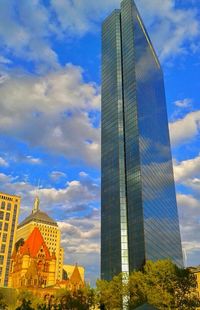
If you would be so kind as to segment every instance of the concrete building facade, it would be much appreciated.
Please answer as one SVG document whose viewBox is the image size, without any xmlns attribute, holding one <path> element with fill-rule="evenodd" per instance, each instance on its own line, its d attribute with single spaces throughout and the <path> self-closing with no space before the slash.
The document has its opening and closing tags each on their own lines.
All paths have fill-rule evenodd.
<svg viewBox="0 0 200 310">
<path fill-rule="evenodd" d="M 8 280 L 10 267 L 10 263 L 11 257 L 14 247 L 16 236 L 17 225 L 20 206 L 20 196 L 11 195 L 4 193 L 0 192 L 0 287 L 8 286 Z"/>
</svg>

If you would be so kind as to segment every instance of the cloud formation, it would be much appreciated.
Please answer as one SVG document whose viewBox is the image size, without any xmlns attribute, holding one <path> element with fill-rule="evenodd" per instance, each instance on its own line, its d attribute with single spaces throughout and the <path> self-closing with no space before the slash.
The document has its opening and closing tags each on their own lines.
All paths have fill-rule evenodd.
<svg viewBox="0 0 200 310">
<path fill-rule="evenodd" d="M 194 138 L 199 134 L 200 128 L 200 112 L 199 110 L 197 111 L 191 112 L 182 118 L 170 123 L 169 127 L 170 131 L 171 142 L 173 145 L 177 145 L 181 143 L 183 143 L 190 140 Z"/>
<path fill-rule="evenodd" d="M 39 0 L 29 1 L 22 0 L 14 4 L 13 1 L 2 0 L 0 4 L 0 37 L 4 53 L 0 58 L 4 64 L 10 63 L 5 54 L 8 52 L 18 58 L 23 58 L 34 63 L 38 71 L 43 71 L 47 69 L 54 69 L 60 67 L 58 56 L 52 43 L 52 38 L 56 41 L 60 41 L 67 42 L 69 38 L 73 37 L 82 36 L 90 32 L 100 32 L 100 25 L 104 18 L 116 8 L 120 6 L 120 0 L 101 0 L 92 1 L 86 0 L 82 1 L 76 0 L 72 1 L 68 0 L 52 0 L 48 5 Z M 149 1 L 143 0 L 137 0 L 136 3 L 140 11 L 160 58 L 163 61 L 181 54 L 192 53 L 197 52 L 199 48 L 195 42 L 200 33 L 200 29 L 197 11 L 194 9 L 177 8 L 175 0 L 166 0 L 168 1 L 156 0 Z"/>
<path fill-rule="evenodd" d="M 183 55 L 196 50 L 193 49 L 194 41 L 200 34 L 200 26 L 198 18 L 197 11 L 191 8 L 189 9 L 177 8 L 175 0 L 168 0 L 163 2 L 162 0 L 154 0 L 150 1 L 142 0 L 137 0 L 136 2 L 144 17 L 147 27 L 149 30 L 155 47 L 161 61 L 167 60 L 174 57 L 178 55 Z"/>
<path fill-rule="evenodd" d="M 90 280 L 94 286 L 98 273 L 99 275 L 100 257 L 100 220 L 99 211 L 98 210 L 89 218 L 80 219 L 78 218 L 74 218 L 64 221 L 58 223 L 61 230 L 62 241 L 62 245 L 65 250 L 65 261 L 69 263 L 73 264 L 77 263 L 83 265 L 86 269 L 86 281 Z"/>
<path fill-rule="evenodd" d="M 196 256 L 196 259 L 193 257 L 193 261 L 196 260 L 196 263 L 199 264 L 199 258 L 198 256 L 200 252 L 200 237 L 197 231 L 199 231 L 200 206 L 200 201 L 191 195 L 187 195 L 178 193 L 177 197 L 177 201 L 179 208 L 180 225 L 182 238 L 182 243 L 184 251 L 186 254 L 186 260 L 189 259 L 189 261 L 186 261 L 187 264 L 190 264 L 190 258 L 191 256 Z"/>
<path fill-rule="evenodd" d="M 54 181 L 56 181 L 54 182 L 61 180 L 59 179 L 66 178 L 67 177 L 66 173 L 59 171 L 52 171 L 50 175 L 50 178 Z"/>
<path fill-rule="evenodd" d="M 175 181 L 179 183 L 184 182 L 189 179 L 198 177 L 200 174 L 200 155 L 197 156 L 197 157 L 179 162 L 175 161 L 174 163 L 174 167 Z"/>
<path fill-rule="evenodd" d="M 69 213 L 73 213 L 77 212 L 82 211 L 86 212 L 86 216 L 89 216 L 93 209 L 95 205 L 99 203 L 100 195 L 100 189 L 99 180 L 95 180 L 87 176 L 82 177 L 78 180 L 74 180 L 66 183 L 66 185 L 61 188 L 49 187 L 38 188 L 30 183 L 26 181 L 21 181 L 16 177 L 4 173 L 0 173 L 0 185 L 1 191 L 9 193 L 18 195 L 22 197 L 22 201 L 21 210 L 23 215 L 28 209 L 31 210 L 33 204 L 34 198 L 38 195 L 40 198 L 42 208 L 46 209 L 47 211 L 51 213 L 55 211 L 54 207 L 56 206 L 56 217 L 62 219 L 63 215 L 68 216 Z"/>
<path fill-rule="evenodd" d="M 51 47 L 50 38 L 53 33 L 53 27 L 48 9 L 38 0 L 29 1 L 23 0 L 16 2 L 4 0 L 0 2 L 0 36 L 2 47 L 5 47 L 5 53 L 8 52 L 18 58 L 24 58 L 28 61 L 33 61 L 37 67 L 40 63 L 40 71 L 43 65 L 47 68 L 56 68 L 58 64 L 57 56 L 55 52 Z"/>
<path fill-rule="evenodd" d="M 10 165 L 8 163 L 4 158 L 0 157 L 0 166 L 4 167 L 8 167 Z"/>
<path fill-rule="evenodd" d="M 180 100 L 175 101 L 175 105 L 180 108 L 186 108 L 191 107 L 192 99 L 188 98 L 184 98 L 186 99 Z"/>
<path fill-rule="evenodd" d="M 67 65 L 64 69 L 47 75 L 43 77 L 21 76 L 15 76 L 7 77 L 1 84 L 0 91 L 1 95 L 0 102 L 1 117 L 0 130 L 1 134 L 8 134 L 27 143 L 31 146 L 40 146 L 54 153 L 61 154 L 71 159 L 92 164 L 93 165 L 98 165 L 100 160 L 100 129 L 95 127 L 89 113 L 99 111 L 100 107 L 100 96 L 98 86 L 93 83 L 85 83 L 83 79 L 81 68 L 71 65 Z M 28 157 L 29 161 L 36 163 L 34 158 Z M 15 115 L 15 120 L 13 123 L 13 115 Z"/>
</svg>

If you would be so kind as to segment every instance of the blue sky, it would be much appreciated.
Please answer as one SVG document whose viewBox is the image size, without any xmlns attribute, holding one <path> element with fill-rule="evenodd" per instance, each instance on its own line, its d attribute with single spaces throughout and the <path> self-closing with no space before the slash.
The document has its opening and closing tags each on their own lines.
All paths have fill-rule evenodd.
<svg viewBox="0 0 200 310">
<path fill-rule="evenodd" d="M 39 194 L 42 208 L 58 221 L 62 232 L 62 244 L 65 249 L 65 262 L 83 264 L 86 268 L 86 279 L 92 282 L 99 276 L 100 204 L 100 124 L 101 48 L 100 25 L 106 15 L 119 6 L 120 0 L 73 1 L 67 0 L 37 0 L 27 1 L 1 0 L 0 5 L 0 109 L 1 113 L 0 130 L 0 190 L 13 194 L 19 194 L 22 198 L 20 220 L 30 213 L 35 195 Z M 180 219 L 182 242 L 188 265 L 200 265 L 200 204 L 199 200 L 200 196 L 200 80 L 200 5 L 198 0 L 150 0 L 135 0 L 139 9 L 163 67 L 164 72 L 168 112 Z"/>
</svg>

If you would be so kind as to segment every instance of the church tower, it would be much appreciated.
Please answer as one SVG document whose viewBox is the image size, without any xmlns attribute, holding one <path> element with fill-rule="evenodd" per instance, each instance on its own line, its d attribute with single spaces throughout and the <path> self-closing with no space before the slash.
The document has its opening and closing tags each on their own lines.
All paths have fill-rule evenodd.
<svg viewBox="0 0 200 310">
<path fill-rule="evenodd" d="M 55 253 L 56 259 L 56 269 L 55 280 L 62 280 L 62 274 L 63 262 L 64 250 L 60 246 L 60 241 L 61 235 L 60 230 L 57 223 L 52 218 L 48 216 L 48 214 L 40 210 L 40 201 L 39 197 L 36 197 L 34 202 L 33 207 L 31 214 L 27 217 L 18 225 L 17 229 L 16 238 L 16 243 L 23 239 L 25 242 L 33 230 L 37 227 L 40 231 L 49 250 L 51 254 Z"/>
</svg>

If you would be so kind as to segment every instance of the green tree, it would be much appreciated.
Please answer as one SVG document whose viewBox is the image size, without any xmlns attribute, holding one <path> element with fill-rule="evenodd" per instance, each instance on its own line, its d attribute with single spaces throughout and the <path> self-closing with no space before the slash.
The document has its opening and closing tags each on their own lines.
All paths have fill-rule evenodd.
<svg viewBox="0 0 200 310">
<path fill-rule="evenodd" d="M 129 299 L 129 308 L 131 309 L 139 306 L 147 302 L 147 289 L 146 285 L 145 276 L 143 272 L 137 271 L 139 272 L 134 272 L 130 275 L 128 283 Z"/>
<path fill-rule="evenodd" d="M 175 278 L 175 265 L 169 260 L 161 260 L 154 262 L 148 260 L 144 268 L 144 275 L 145 279 L 146 287 L 147 302 L 155 306 L 159 309 L 170 309 L 171 304 L 173 299 L 174 284 Z"/>
<path fill-rule="evenodd" d="M 114 277 L 111 281 L 102 280 L 98 280 L 97 283 L 97 291 L 98 301 L 99 305 L 104 305 L 105 309 L 112 310 L 122 309 L 122 301 L 124 300 L 125 303 L 128 303 L 128 284 L 127 286 L 128 281 L 127 277 L 122 274 L 118 274 L 120 275 Z"/>
<path fill-rule="evenodd" d="M 180 269 L 169 260 L 161 260 L 156 262 L 148 261 L 144 267 L 142 272 L 134 272 L 129 276 L 130 309 L 136 308 L 137 306 L 146 302 L 153 305 L 159 309 L 172 309 L 191 310 L 195 309 L 199 305 L 199 301 L 196 295 L 195 290 L 195 278 L 188 269 Z"/>
<path fill-rule="evenodd" d="M 196 280 L 195 275 L 191 273 L 192 272 L 188 269 L 180 269 L 176 267 L 176 279 L 174 291 L 174 307 L 177 309 L 187 310 L 188 309 L 195 309 L 200 306 L 200 301 L 197 295 L 196 290 Z"/>
<path fill-rule="evenodd" d="M 85 310 L 92 309 L 95 307 L 96 301 L 96 297 L 95 290 L 88 286 L 86 287 L 73 292 L 68 290 L 60 290 L 57 295 L 57 299 L 59 300 L 61 307 L 61 309 L 66 310 L 70 309 L 71 310 Z"/>
<path fill-rule="evenodd" d="M 19 294 L 18 295 L 18 306 L 17 310 L 19 310 L 26 309 L 25 307 L 27 307 L 27 309 L 38 309 L 36 308 L 40 305 L 42 305 L 43 301 L 41 298 L 39 298 L 32 293 L 31 291 L 25 290 L 20 290 Z"/>
<path fill-rule="evenodd" d="M 0 291 L 0 309 L 2 310 L 6 310 L 8 308 L 3 295 Z"/>
<path fill-rule="evenodd" d="M 15 309 L 18 310 L 33 310 L 35 309 L 31 307 L 31 302 L 32 301 L 23 299 L 20 306 Z"/>
</svg>

